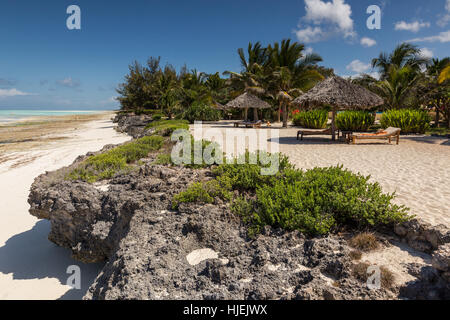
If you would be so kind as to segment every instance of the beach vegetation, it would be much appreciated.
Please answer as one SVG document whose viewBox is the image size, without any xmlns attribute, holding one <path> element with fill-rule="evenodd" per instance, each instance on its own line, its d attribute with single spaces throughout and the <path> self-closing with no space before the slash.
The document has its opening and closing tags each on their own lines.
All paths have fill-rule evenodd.
<svg viewBox="0 0 450 320">
<path fill-rule="evenodd" d="M 298 126 L 305 128 L 312 129 L 322 129 L 326 128 L 328 119 L 328 110 L 313 110 L 309 111 L 301 111 L 293 113 L 293 125 Z"/>
<path fill-rule="evenodd" d="M 399 110 L 390 110 L 385 112 L 382 116 L 380 121 L 383 128 L 394 127 L 401 128 L 403 134 L 412 133 L 417 133 L 424 134 L 430 127 L 431 118 L 429 114 L 426 110 L 404 109 Z"/>
<path fill-rule="evenodd" d="M 337 127 L 342 131 L 362 132 L 366 132 L 373 125 L 375 121 L 375 117 L 372 113 L 364 111 L 345 111 L 339 112 L 336 116 L 336 123 Z"/>
<path fill-rule="evenodd" d="M 317 168 L 304 171 L 295 168 L 290 164 L 286 157 L 282 156 L 279 173 L 272 176 L 263 176 L 259 170 L 263 164 L 223 164 L 213 170 L 217 184 L 223 192 L 219 192 L 203 185 L 194 184 L 176 198 L 177 202 L 186 201 L 213 203 L 215 197 L 237 191 L 239 196 L 229 200 L 233 212 L 241 217 L 248 226 L 250 234 L 256 234 L 266 225 L 291 231 L 298 230 L 308 235 L 324 235 L 345 228 L 351 228 L 358 229 L 383 225 L 389 225 L 408 220 L 408 208 L 391 203 L 396 195 L 383 193 L 379 184 L 369 182 L 370 177 L 355 174 L 341 167 Z"/>
<path fill-rule="evenodd" d="M 113 177 L 118 173 L 127 172 L 133 167 L 129 165 L 143 158 L 147 157 L 149 153 L 161 149 L 164 142 L 164 138 L 160 136 L 148 136 L 133 141 L 114 148 L 105 152 L 89 157 L 66 175 L 66 179 L 71 180 L 79 180 L 91 183 L 105 179 L 109 179 Z"/>
<path fill-rule="evenodd" d="M 348 241 L 350 245 L 354 248 L 359 250 L 360 251 L 367 252 L 378 249 L 379 247 L 379 243 L 376 237 L 373 233 L 368 232 L 364 232 L 356 235 L 353 237 Z"/>
<path fill-rule="evenodd" d="M 189 130 L 189 122 L 186 120 L 181 120 L 174 119 L 170 120 L 163 120 L 153 121 L 149 123 L 146 127 L 146 129 L 152 129 L 154 135 L 160 135 L 166 137 L 166 136 L 170 136 L 174 131 L 179 130 Z"/>
</svg>

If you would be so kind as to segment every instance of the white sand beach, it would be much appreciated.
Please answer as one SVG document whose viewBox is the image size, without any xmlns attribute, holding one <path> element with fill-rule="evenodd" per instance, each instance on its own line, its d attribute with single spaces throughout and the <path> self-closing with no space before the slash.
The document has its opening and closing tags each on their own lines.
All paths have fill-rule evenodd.
<svg viewBox="0 0 450 320">
<path fill-rule="evenodd" d="M 102 119 L 88 122 L 79 126 L 76 131 L 72 128 L 66 132 L 59 133 L 58 138 L 38 148 L 2 155 L 5 160 L 0 165 L 0 299 L 80 299 L 97 274 L 101 265 L 86 265 L 71 259 L 69 250 L 61 248 L 48 241 L 47 237 L 50 229 L 49 221 L 39 220 L 28 213 L 29 206 L 27 200 L 30 187 L 35 177 L 47 171 L 51 171 L 70 164 L 80 155 L 101 149 L 104 145 L 122 143 L 131 137 L 116 132 L 110 119 L 112 114 L 106 114 Z M 82 290 L 75 290 L 65 284 L 69 275 L 66 271 L 69 265 L 78 265 L 81 269 Z"/>
</svg>

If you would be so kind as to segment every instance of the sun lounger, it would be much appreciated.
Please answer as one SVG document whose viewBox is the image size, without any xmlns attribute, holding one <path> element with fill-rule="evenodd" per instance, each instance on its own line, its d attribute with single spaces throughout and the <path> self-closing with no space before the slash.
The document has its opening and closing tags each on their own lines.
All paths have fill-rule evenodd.
<svg viewBox="0 0 450 320">
<path fill-rule="evenodd" d="M 312 135 L 332 135 L 332 129 L 330 128 L 326 129 L 320 130 L 299 130 L 297 133 L 297 140 L 303 140 L 304 135 L 305 136 Z M 335 130 L 337 131 L 337 135 L 339 136 L 339 130 Z"/>
<path fill-rule="evenodd" d="M 263 121 L 250 122 L 252 121 L 242 121 L 238 122 L 234 122 L 234 127 L 239 127 L 241 125 L 245 126 L 247 128 L 261 128 L 262 122 Z"/>
<path fill-rule="evenodd" d="M 399 142 L 400 135 L 401 129 L 399 128 L 390 127 L 388 128 L 383 130 L 379 130 L 377 133 L 373 134 L 358 134 L 352 135 L 351 139 L 353 144 L 356 144 L 357 140 L 370 139 L 385 139 L 389 141 L 390 144 L 392 139 L 392 138 L 396 138 L 396 143 L 398 146 Z"/>
</svg>

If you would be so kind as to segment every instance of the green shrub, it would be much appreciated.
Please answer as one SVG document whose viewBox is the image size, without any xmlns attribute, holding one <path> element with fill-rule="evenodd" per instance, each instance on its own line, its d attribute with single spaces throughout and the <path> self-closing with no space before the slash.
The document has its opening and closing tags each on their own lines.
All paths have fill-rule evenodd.
<svg viewBox="0 0 450 320">
<path fill-rule="evenodd" d="M 189 130 L 189 125 L 188 121 L 184 120 L 160 120 L 158 121 L 153 121 L 149 123 L 146 127 L 146 129 L 152 129 L 154 130 L 153 134 L 158 135 L 165 136 L 169 136 L 175 131 L 179 129 Z"/>
<path fill-rule="evenodd" d="M 383 225 L 404 221 L 408 218 L 406 207 L 391 204 L 394 194 L 383 194 L 380 186 L 376 183 L 368 183 L 369 177 L 364 177 L 338 167 L 318 168 L 305 171 L 288 169 L 284 172 L 283 176 L 273 180 L 273 183 L 260 186 L 256 188 L 256 199 L 251 200 L 255 209 L 249 213 L 242 213 L 250 223 L 251 229 L 258 230 L 265 225 L 269 225 L 287 230 L 297 230 L 310 235 L 323 235 L 344 226 L 357 227 Z"/>
<path fill-rule="evenodd" d="M 159 121 L 165 116 L 161 113 L 156 113 L 152 115 L 152 120 L 155 121 Z"/>
<path fill-rule="evenodd" d="M 231 199 L 231 195 L 229 186 L 222 185 L 219 181 L 215 180 L 210 180 L 206 182 L 196 182 L 189 186 L 188 189 L 174 196 L 172 200 L 172 208 L 176 209 L 180 203 L 214 203 L 214 198 L 217 197 L 227 200 Z"/>
<path fill-rule="evenodd" d="M 69 173 L 66 177 L 66 179 L 75 180 L 80 180 L 92 183 L 99 180 L 112 178 L 115 175 L 120 172 L 124 172 L 130 169 L 129 164 L 147 156 L 152 151 L 156 151 L 160 149 L 164 142 L 164 138 L 160 136 L 150 136 L 141 138 L 129 143 L 119 146 L 104 153 L 92 156 L 83 161 L 80 165 Z"/>
<path fill-rule="evenodd" d="M 222 113 L 218 110 L 206 104 L 198 102 L 195 102 L 189 106 L 182 114 L 182 118 L 189 121 L 190 123 L 194 123 L 194 121 L 217 121 L 221 119 Z"/>
<path fill-rule="evenodd" d="M 391 110 L 384 113 L 381 118 L 381 124 L 383 128 L 394 127 L 402 129 L 402 133 L 418 133 L 423 134 L 429 129 L 430 125 L 431 118 L 427 111 L 406 109 L 400 110 Z"/>
<path fill-rule="evenodd" d="M 362 132 L 366 132 L 375 122 L 375 118 L 373 114 L 365 111 L 346 111 L 340 112 L 336 115 L 336 123 L 337 127 L 342 131 Z"/>
<path fill-rule="evenodd" d="M 278 174 L 289 168 L 293 168 L 286 156 L 281 154 L 275 154 L 273 155 L 266 152 L 250 153 L 247 151 L 245 154 L 233 159 L 232 163 L 225 163 L 213 169 L 213 174 L 217 175 L 217 179 L 226 179 L 230 184 L 232 189 L 244 191 L 247 190 L 255 190 L 258 186 L 269 183 L 276 178 L 276 175 L 261 175 L 261 169 L 269 167 L 271 164 L 262 164 L 262 157 L 274 156 L 278 157 L 279 164 L 278 167 Z M 250 163 L 250 158 L 253 158 L 255 165 Z"/>
<path fill-rule="evenodd" d="M 322 129 L 326 128 L 327 123 L 328 119 L 328 110 L 313 110 L 311 111 L 302 111 L 297 113 L 293 115 L 293 124 L 296 126 L 300 126 L 305 128 L 314 129 Z"/>
</svg>

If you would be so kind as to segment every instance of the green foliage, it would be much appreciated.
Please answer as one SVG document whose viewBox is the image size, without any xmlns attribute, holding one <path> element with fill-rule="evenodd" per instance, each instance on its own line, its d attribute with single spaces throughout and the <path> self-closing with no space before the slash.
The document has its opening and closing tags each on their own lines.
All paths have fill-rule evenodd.
<svg viewBox="0 0 450 320">
<path fill-rule="evenodd" d="M 336 117 L 336 124 L 338 128 L 342 131 L 365 132 L 374 124 L 375 118 L 373 114 L 368 112 L 362 111 L 345 111 L 337 114 Z"/>
<path fill-rule="evenodd" d="M 383 128 L 394 127 L 401 128 L 402 133 L 425 133 L 429 129 L 430 125 L 431 118 L 427 111 L 416 110 L 408 109 L 403 109 L 399 110 L 390 110 L 384 113 L 381 118 L 381 124 Z"/>
<path fill-rule="evenodd" d="M 207 104 L 199 102 L 195 102 L 189 106 L 182 114 L 182 118 L 190 122 L 190 123 L 194 123 L 194 121 L 217 121 L 221 119 L 221 111 L 213 108 Z"/>
<path fill-rule="evenodd" d="M 172 208 L 176 209 L 180 203 L 214 203 L 214 198 L 217 197 L 227 200 L 231 199 L 231 195 L 229 185 L 222 185 L 219 181 L 215 180 L 210 180 L 205 182 L 196 182 L 189 186 L 188 189 L 174 196 L 172 200 Z"/>
<path fill-rule="evenodd" d="M 66 179 L 75 180 L 80 180 L 92 183 L 99 180 L 112 178 L 115 175 L 120 172 L 125 172 L 132 168 L 128 165 L 146 156 L 152 151 L 157 151 L 163 146 L 164 138 L 160 136 L 151 136 L 149 137 L 144 137 L 97 155 L 92 156 L 83 161 L 80 165 L 69 173 L 66 177 Z"/>
<path fill-rule="evenodd" d="M 250 190 L 254 190 L 259 186 L 266 184 L 270 184 L 276 178 L 277 174 L 271 175 L 261 175 L 261 168 L 269 168 L 271 164 L 267 161 L 271 156 L 278 160 L 278 174 L 289 168 L 293 168 L 286 156 L 281 154 L 271 154 L 261 151 L 258 153 L 249 153 L 248 151 L 244 154 L 237 158 L 233 159 L 232 163 L 225 163 L 213 169 L 213 174 L 216 174 L 218 180 L 226 180 L 230 185 L 233 190 L 238 190 L 243 191 Z"/>
<path fill-rule="evenodd" d="M 408 218 L 406 207 L 391 204 L 394 194 L 383 194 L 379 184 L 368 182 L 369 178 L 344 170 L 340 167 L 333 167 L 329 168 L 317 168 L 303 172 L 299 170 L 286 170 L 283 178 L 276 179 L 273 185 L 264 185 L 256 189 L 255 211 L 249 217 L 254 228 L 262 228 L 265 224 L 289 230 L 297 230 L 310 235 L 324 235 L 340 227 L 347 226 L 359 227 L 368 226 L 385 225 L 403 221 Z"/>
<path fill-rule="evenodd" d="M 161 113 L 156 113 L 152 115 L 152 120 L 155 121 L 159 121 L 165 116 Z"/>
<path fill-rule="evenodd" d="M 146 129 L 154 129 L 154 134 L 164 136 L 169 136 L 175 131 L 179 129 L 189 130 L 189 125 L 188 121 L 184 120 L 160 120 L 158 121 L 153 121 L 149 123 L 146 127 Z"/>
<path fill-rule="evenodd" d="M 314 129 L 322 129 L 326 128 L 327 123 L 328 119 L 328 110 L 312 110 L 310 111 L 304 111 L 297 113 L 293 116 L 293 122 L 295 126 L 300 126 L 305 128 Z"/>
</svg>

